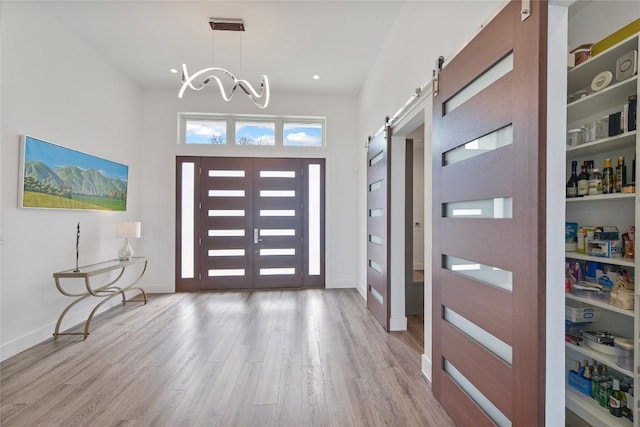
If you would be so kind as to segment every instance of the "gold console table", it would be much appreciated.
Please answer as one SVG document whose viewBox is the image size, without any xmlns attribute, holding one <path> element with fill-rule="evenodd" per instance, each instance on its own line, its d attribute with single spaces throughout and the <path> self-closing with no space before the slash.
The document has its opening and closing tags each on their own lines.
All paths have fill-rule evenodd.
<svg viewBox="0 0 640 427">
<path fill-rule="evenodd" d="M 83 335 L 85 340 L 89 333 L 90 325 L 93 318 L 98 309 L 112 298 L 121 295 L 123 305 L 127 302 L 125 292 L 132 290 L 137 290 L 144 299 L 130 300 L 128 301 L 143 301 L 145 305 L 147 302 L 147 296 L 145 292 L 142 288 L 134 286 L 144 274 L 146 270 L 148 261 L 146 257 L 133 257 L 128 261 L 112 260 L 90 265 L 80 267 L 77 271 L 73 270 L 66 270 L 52 274 L 57 288 L 64 296 L 77 297 L 77 299 L 67 306 L 58 319 L 53 335 L 55 340 L 60 335 Z M 94 297 L 103 298 L 92 310 L 85 323 L 84 332 L 70 333 L 60 333 L 60 327 L 64 317 L 75 305 L 92 296 Z M 114 286 L 122 277 L 127 267 L 139 265 L 141 269 L 140 273 L 134 281 L 123 287 Z M 63 287 L 61 279 L 84 279 L 85 289 L 80 292 L 69 291 Z M 107 283 L 94 287 L 91 282 L 92 278 L 103 275 L 116 270 L 121 270 L 116 278 Z"/>
</svg>

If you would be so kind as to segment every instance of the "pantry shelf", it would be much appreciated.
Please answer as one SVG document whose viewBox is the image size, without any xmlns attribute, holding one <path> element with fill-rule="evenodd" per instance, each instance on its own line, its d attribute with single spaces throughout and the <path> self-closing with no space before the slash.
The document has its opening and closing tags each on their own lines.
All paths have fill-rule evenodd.
<svg viewBox="0 0 640 427">
<path fill-rule="evenodd" d="M 592 195 L 588 196 L 572 198 L 567 198 L 566 201 L 568 203 L 574 203 L 595 202 L 606 201 L 627 200 L 635 198 L 635 193 L 616 193 L 614 194 Z"/>
<path fill-rule="evenodd" d="M 635 261 L 625 258 L 614 258 L 598 257 L 584 254 L 576 252 L 566 252 L 565 257 L 572 259 L 589 261 L 601 263 L 606 264 L 615 265 L 634 268 L 635 266 Z"/>
<path fill-rule="evenodd" d="M 590 359 L 594 359 L 611 368 L 629 377 L 633 377 L 633 372 L 627 369 L 625 369 L 617 365 L 615 361 L 615 357 L 589 348 L 585 346 L 577 346 L 567 342 L 566 341 L 565 345 L 567 349 L 570 349 L 575 351 Z"/>
<path fill-rule="evenodd" d="M 596 401 L 572 388 L 567 385 L 566 392 L 566 406 L 575 413 L 594 427 L 629 427 L 633 424 L 626 418 L 617 418 L 611 415 L 607 409 L 600 407 Z"/>
<path fill-rule="evenodd" d="M 635 147 L 636 137 L 637 131 L 631 131 L 618 135 L 600 139 L 587 143 L 567 148 L 567 157 L 569 160 L 579 158 L 577 157 L 591 156 L 604 153 L 615 152 Z"/>
<path fill-rule="evenodd" d="M 567 299 L 587 304 L 592 306 L 600 308 L 627 316 L 634 317 L 634 310 L 627 310 L 616 307 L 606 302 L 595 299 L 580 297 L 570 293 L 565 293 Z"/>
</svg>

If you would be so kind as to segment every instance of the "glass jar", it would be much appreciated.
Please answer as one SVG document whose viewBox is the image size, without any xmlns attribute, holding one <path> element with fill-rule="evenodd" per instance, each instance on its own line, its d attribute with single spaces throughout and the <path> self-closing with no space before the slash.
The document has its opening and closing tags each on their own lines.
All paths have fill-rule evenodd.
<svg viewBox="0 0 640 427">
<path fill-rule="evenodd" d="M 574 147 L 583 143 L 582 138 L 582 133 L 581 129 L 572 129 L 568 131 L 567 136 L 567 140 L 566 142 L 568 147 Z"/>
</svg>

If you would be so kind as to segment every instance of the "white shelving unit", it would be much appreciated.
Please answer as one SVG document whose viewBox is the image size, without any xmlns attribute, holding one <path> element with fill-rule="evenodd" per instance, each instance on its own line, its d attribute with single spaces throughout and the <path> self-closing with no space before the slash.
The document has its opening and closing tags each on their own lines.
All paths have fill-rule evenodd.
<svg viewBox="0 0 640 427">
<path fill-rule="evenodd" d="M 630 370 L 618 366 L 614 356 L 599 352 L 587 347 L 566 343 L 567 365 L 569 370 L 574 364 L 573 360 L 594 359 L 610 368 L 609 372 L 619 377 L 624 375 L 633 379 L 635 392 L 633 405 L 635 418 L 633 423 L 627 419 L 614 417 L 596 401 L 567 385 L 566 390 L 566 404 L 569 409 L 595 427 L 621 426 L 640 427 L 639 385 L 640 321 L 640 289 L 636 286 L 635 310 L 625 310 L 612 306 L 606 301 L 584 298 L 571 294 L 565 296 L 574 305 L 599 307 L 602 313 L 599 320 L 593 324 L 593 329 L 606 329 L 622 335 L 631 331 L 635 342 L 634 369 Z M 615 79 L 615 66 L 617 58 L 630 51 L 639 49 L 639 35 L 634 35 L 569 71 L 567 85 L 569 95 L 590 86 L 592 79 L 602 71 L 611 71 L 614 75 L 613 82 L 604 89 L 590 94 L 567 105 L 567 129 L 576 129 L 587 123 L 621 110 L 630 95 L 637 95 L 640 91 L 638 75 L 619 82 Z M 633 225 L 640 231 L 640 199 L 637 189 L 636 193 L 618 193 L 567 199 L 566 220 L 584 225 L 616 225 L 622 235 L 625 226 Z M 640 160 L 640 133 L 632 131 L 567 148 L 567 171 L 572 161 L 594 160 L 597 168 L 601 170 L 604 158 L 611 158 L 614 169 L 618 155 L 624 155 L 627 168 L 627 180 L 631 181 L 633 156 Z M 566 252 L 566 259 L 599 263 L 621 268 L 633 273 L 635 283 L 640 283 L 635 259 L 597 257 L 575 252 Z"/>
</svg>

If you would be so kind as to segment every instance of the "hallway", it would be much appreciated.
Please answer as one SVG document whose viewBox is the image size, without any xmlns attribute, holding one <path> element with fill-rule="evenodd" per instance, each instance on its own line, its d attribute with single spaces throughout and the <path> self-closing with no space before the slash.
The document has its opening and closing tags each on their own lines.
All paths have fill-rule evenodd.
<svg viewBox="0 0 640 427">
<path fill-rule="evenodd" d="M 74 336 L 64 336 L 55 341 L 49 340 L 1 363 L 1 402 L 0 423 L 4 426 L 104 426 L 108 425 L 189 426 L 450 426 L 454 424 L 433 397 L 428 384 L 420 372 L 422 347 L 421 341 L 422 325 L 413 325 L 418 318 L 411 318 L 408 332 L 386 334 L 366 309 L 365 302 L 354 289 L 200 293 L 151 295 L 148 305 L 118 306 L 94 320 L 90 336 L 84 341 Z"/>
</svg>

